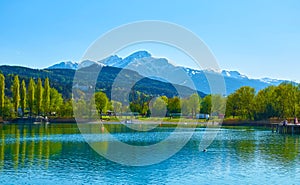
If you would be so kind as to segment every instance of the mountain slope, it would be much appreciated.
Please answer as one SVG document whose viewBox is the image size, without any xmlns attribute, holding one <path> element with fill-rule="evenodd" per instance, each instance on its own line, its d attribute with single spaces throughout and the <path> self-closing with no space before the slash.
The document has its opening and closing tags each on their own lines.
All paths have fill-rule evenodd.
<svg viewBox="0 0 300 185">
<path fill-rule="evenodd" d="M 143 76 L 148 77 L 152 79 L 157 80 L 164 82 L 169 82 L 192 88 L 195 88 L 199 91 L 209 94 L 211 93 L 210 86 L 208 83 L 207 76 L 211 76 L 213 78 L 217 76 L 222 75 L 224 79 L 226 87 L 226 94 L 234 93 L 233 92 L 238 89 L 242 86 L 250 86 L 256 89 L 257 91 L 271 85 L 277 85 L 285 81 L 284 80 L 270 79 L 271 78 L 253 79 L 249 78 L 245 75 L 241 74 L 237 71 L 228 71 L 224 70 L 219 73 L 215 71 L 209 70 L 198 70 L 180 66 L 175 66 L 170 63 L 167 59 L 163 58 L 157 58 L 153 57 L 149 52 L 145 51 L 138 51 L 128 56 L 123 59 L 116 55 L 111 56 L 107 58 L 101 60 L 97 62 L 97 65 L 114 67 L 124 69 L 128 69 L 134 71 Z M 63 69 L 67 68 L 70 69 L 81 67 L 87 67 L 96 63 L 92 61 L 85 61 L 79 64 L 67 62 L 65 63 L 60 63 L 56 65 L 49 67 L 48 69 L 58 68 Z"/>
<path fill-rule="evenodd" d="M 118 68 L 93 64 L 89 66 L 81 69 L 87 70 L 90 73 L 97 70 L 101 67 L 101 71 L 98 77 L 96 85 L 96 90 L 101 90 L 107 93 L 108 96 L 110 96 L 110 92 L 112 85 L 119 74 L 121 70 L 122 70 L 122 83 L 126 84 L 134 79 L 142 79 L 134 85 L 133 90 L 139 91 L 153 96 L 164 95 L 171 97 L 177 95 L 176 89 L 179 89 L 187 95 L 189 95 L 194 91 L 187 87 L 178 85 L 174 85 L 149 78 L 145 78 L 136 72 L 129 70 L 123 70 L 119 68 Z M 50 81 L 50 85 L 55 88 L 61 93 L 63 94 L 64 98 L 71 98 L 72 89 L 75 70 L 71 69 L 33 69 L 24 67 L 14 66 L 0 66 L 0 71 L 5 75 L 6 79 L 6 94 L 11 95 L 10 89 L 13 81 L 13 75 L 19 75 L 20 80 L 24 79 L 26 83 L 29 83 L 29 79 L 31 78 L 35 79 L 40 78 L 44 79 L 48 77 Z M 198 92 L 202 98 L 205 94 L 201 92 Z"/>
<path fill-rule="evenodd" d="M 115 55 L 114 57 L 110 57 L 108 62 L 98 61 L 108 66 L 129 69 L 135 71 L 144 76 L 150 76 L 150 78 L 160 80 L 165 82 L 166 81 L 177 84 L 189 87 L 191 88 L 196 87 L 197 90 L 205 93 L 206 95 L 211 93 L 207 78 L 208 75 L 212 77 L 222 75 L 224 79 L 226 87 L 226 94 L 234 93 L 233 92 L 238 89 L 242 86 L 250 86 L 256 89 L 257 91 L 271 85 L 277 85 L 285 81 L 283 80 L 279 80 L 266 78 L 260 79 L 251 79 L 246 76 L 241 74 L 237 71 L 228 71 L 224 70 L 220 73 L 214 71 L 208 70 L 197 70 L 180 66 L 175 66 L 170 63 L 167 59 L 163 58 L 155 58 L 151 56 L 151 54 L 146 51 L 138 51 L 123 59 Z M 181 72 L 183 71 L 186 73 L 193 82 L 188 84 L 186 76 Z M 156 75 L 156 76 L 151 76 L 152 73 Z"/>
</svg>

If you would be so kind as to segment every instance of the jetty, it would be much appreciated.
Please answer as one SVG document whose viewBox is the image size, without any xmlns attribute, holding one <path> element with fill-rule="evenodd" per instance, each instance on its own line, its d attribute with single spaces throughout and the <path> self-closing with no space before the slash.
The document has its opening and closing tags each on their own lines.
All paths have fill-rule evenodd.
<svg viewBox="0 0 300 185">
<path fill-rule="evenodd" d="M 285 125 L 281 124 L 272 124 L 272 132 L 274 132 L 282 134 L 300 134 L 300 124 L 289 124 Z"/>
</svg>

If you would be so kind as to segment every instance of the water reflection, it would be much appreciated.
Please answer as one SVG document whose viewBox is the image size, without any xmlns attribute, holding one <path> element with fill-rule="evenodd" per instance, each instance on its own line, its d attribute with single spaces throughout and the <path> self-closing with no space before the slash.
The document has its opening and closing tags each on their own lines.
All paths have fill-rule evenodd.
<svg viewBox="0 0 300 185">
<path fill-rule="evenodd" d="M 2 169 L 6 164 L 10 165 L 13 161 L 13 167 L 16 171 L 20 165 L 25 166 L 26 164 L 30 166 L 41 165 L 48 167 L 50 155 L 60 154 L 62 150 L 62 142 L 51 141 L 51 135 L 72 133 L 76 133 L 76 127 L 68 125 L 58 126 L 59 127 L 44 125 L 1 125 L 0 130 L 1 130 L 0 135 L 1 139 L 0 150 L 0 169 Z"/>
<path fill-rule="evenodd" d="M 8 182 L 13 175 L 10 171 L 19 172 L 27 172 L 31 170 L 54 176 L 44 178 L 59 179 L 57 183 L 62 183 L 66 180 L 77 176 L 76 183 L 122 182 L 126 184 L 137 183 L 169 183 L 180 182 L 184 184 L 195 183 L 194 179 L 206 179 L 210 178 L 219 179 L 221 183 L 226 178 L 254 180 L 258 173 L 267 173 L 264 177 L 267 181 L 269 177 L 282 171 L 291 171 L 300 172 L 299 145 L 299 135 L 280 135 L 267 130 L 261 130 L 250 128 L 223 128 L 218 134 L 215 140 L 205 153 L 197 150 L 205 129 L 197 129 L 189 143 L 178 153 L 169 159 L 159 164 L 145 167 L 134 167 L 124 166 L 108 161 L 93 151 L 80 134 L 77 125 L 67 124 L 39 125 L 10 125 L 0 125 L 0 173 Z M 175 129 L 164 127 L 160 127 L 147 132 L 130 129 L 122 125 L 102 125 L 92 124 L 85 127 L 91 134 L 91 139 L 95 140 L 94 144 L 99 146 L 104 152 L 109 151 L 113 143 L 105 139 L 106 134 L 111 133 L 123 141 L 137 145 L 144 145 L 156 143 L 168 136 Z M 43 178 L 42 173 L 34 178 Z M 35 177 L 29 176 L 28 181 Z M 274 174 L 267 174 L 270 170 Z M 36 174 L 33 172 L 29 175 Z"/>
</svg>

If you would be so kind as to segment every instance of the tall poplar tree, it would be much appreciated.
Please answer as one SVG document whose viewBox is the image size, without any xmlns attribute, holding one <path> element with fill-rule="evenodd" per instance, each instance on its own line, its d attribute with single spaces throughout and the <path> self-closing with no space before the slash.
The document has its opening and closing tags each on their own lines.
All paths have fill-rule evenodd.
<svg viewBox="0 0 300 185">
<path fill-rule="evenodd" d="M 43 109 L 45 114 L 48 114 L 50 110 L 50 87 L 49 80 L 50 79 L 46 78 L 44 84 L 43 100 Z"/>
<path fill-rule="evenodd" d="M 22 115 L 23 117 L 25 112 L 26 106 L 26 100 L 27 102 L 26 93 L 26 87 L 24 79 L 23 81 L 22 79 L 21 88 L 20 94 L 21 98 L 20 103 L 22 111 Z"/>
<path fill-rule="evenodd" d="M 38 78 L 38 80 L 36 88 L 36 104 L 37 114 L 40 115 L 42 107 L 43 97 L 43 91 L 42 82 L 40 78 Z"/>
<path fill-rule="evenodd" d="M 0 116 L 3 116 L 4 104 L 5 99 L 4 101 L 5 94 L 5 79 L 4 75 L 0 73 Z"/>
<path fill-rule="evenodd" d="M 12 90 L 13 96 L 13 100 L 14 110 L 17 115 L 18 113 L 18 109 L 20 101 L 20 84 L 19 79 L 17 74 L 14 78 Z"/>
<path fill-rule="evenodd" d="M 35 96 L 35 83 L 33 79 L 31 78 L 29 82 L 28 89 L 28 105 L 30 113 L 30 116 L 32 116 L 34 106 Z"/>
</svg>

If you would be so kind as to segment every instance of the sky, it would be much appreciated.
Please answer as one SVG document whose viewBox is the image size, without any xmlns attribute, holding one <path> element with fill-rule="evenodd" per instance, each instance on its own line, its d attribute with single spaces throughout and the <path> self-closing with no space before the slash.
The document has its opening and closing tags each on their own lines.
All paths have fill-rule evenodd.
<svg viewBox="0 0 300 185">
<path fill-rule="evenodd" d="M 194 33 L 206 43 L 216 58 L 221 69 L 236 70 L 252 78 L 259 78 L 266 77 L 300 81 L 300 1 L 296 0 L 262 0 L 235 1 L 227 0 L 197 0 L 193 1 L 163 0 L 116 0 L 88 1 L 80 0 L 76 1 L 66 0 L 28 0 L 24 1 L 14 0 L 7 1 L 0 0 L 0 65 L 18 65 L 35 68 L 44 68 L 61 61 L 79 61 L 89 46 L 98 38 L 112 29 L 122 25 L 137 21 L 150 20 L 159 20 L 174 23 L 184 27 Z M 163 57 L 164 52 L 156 53 L 154 48 L 152 55 Z M 169 57 L 176 61 L 176 55 L 172 57 L 168 52 Z M 143 50 L 148 48 L 139 48 Z"/>
</svg>

